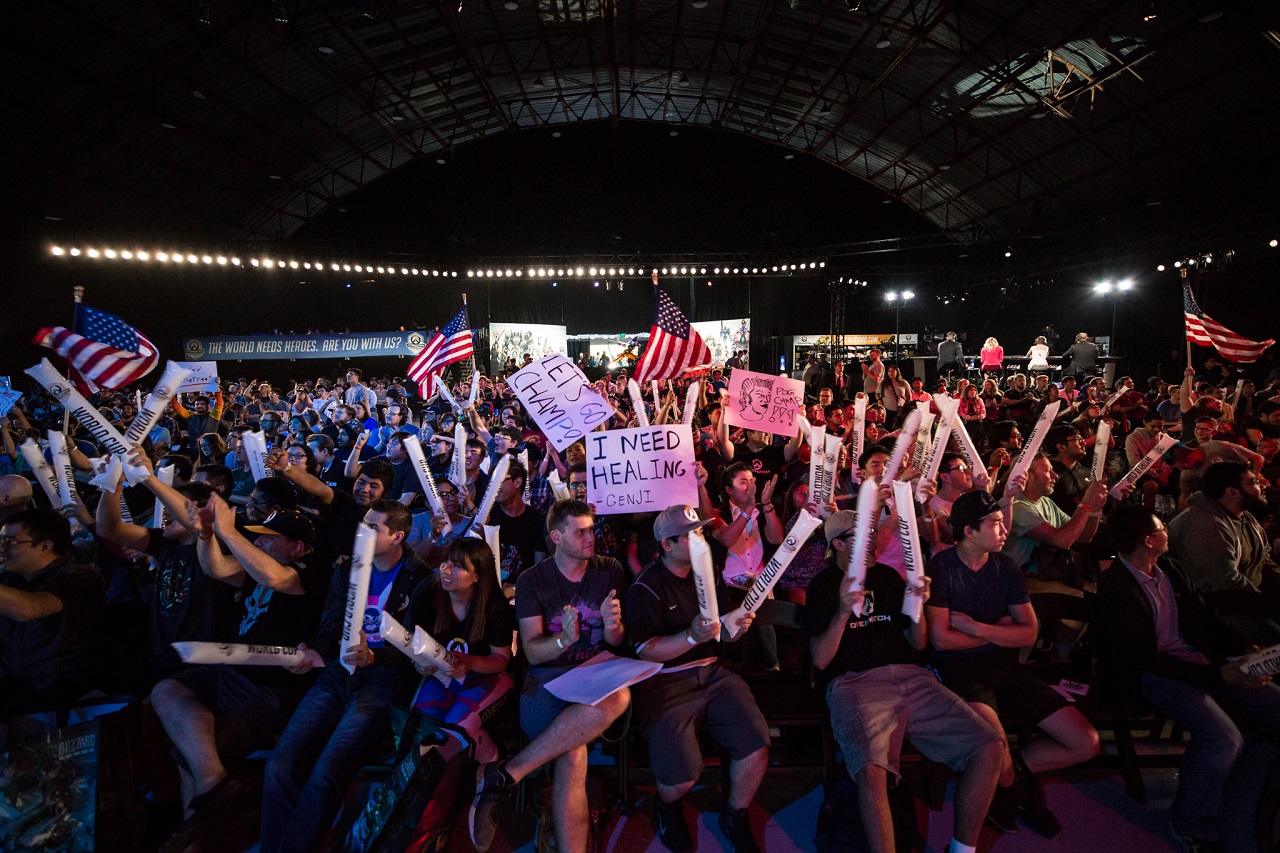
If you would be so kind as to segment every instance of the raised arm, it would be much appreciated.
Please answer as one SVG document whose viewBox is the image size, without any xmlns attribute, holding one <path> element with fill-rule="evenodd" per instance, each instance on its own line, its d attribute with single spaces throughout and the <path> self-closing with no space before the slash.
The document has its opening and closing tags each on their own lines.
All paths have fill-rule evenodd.
<svg viewBox="0 0 1280 853">
<path fill-rule="evenodd" d="M 113 493 L 104 491 L 101 495 L 96 508 L 95 525 L 95 533 L 106 540 L 134 550 L 143 551 L 150 541 L 150 531 L 145 527 L 125 522 L 121 514 L 120 503 L 121 496 L 119 491 Z"/>
<path fill-rule="evenodd" d="M 294 568 L 282 565 L 252 544 L 236 528 L 234 510 L 216 494 L 209 498 L 213 513 L 213 528 L 216 535 L 229 549 L 245 572 L 260 585 L 288 595 L 301 595 L 305 592 L 300 576 Z"/>
<path fill-rule="evenodd" d="M 267 466 L 278 473 L 303 492 L 315 498 L 324 506 L 330 505 L 334 499 L 334 492 L 332 488 L 307 472 L 289 463 L 284 449 L 276 447 L 268 455 L 266 461 Z"/>
</svg>

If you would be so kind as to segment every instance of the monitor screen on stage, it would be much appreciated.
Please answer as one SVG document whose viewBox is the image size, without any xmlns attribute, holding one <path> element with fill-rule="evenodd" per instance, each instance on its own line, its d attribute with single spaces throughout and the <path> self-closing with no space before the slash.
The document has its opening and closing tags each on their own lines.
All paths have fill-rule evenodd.
<svg viewBox="0 0 1280 853">
<path fill-rule="evenodd" d="M 513 359 L 517 366 L 523 364 L 523 357 L 527 352 L 535 361 L 551 353 L 567 354 L 566 326 L 511 323 L 491 323 L 489 342 L 491 370 L 495 372 L 501 369 L 508 359 Z"/>
</svg>

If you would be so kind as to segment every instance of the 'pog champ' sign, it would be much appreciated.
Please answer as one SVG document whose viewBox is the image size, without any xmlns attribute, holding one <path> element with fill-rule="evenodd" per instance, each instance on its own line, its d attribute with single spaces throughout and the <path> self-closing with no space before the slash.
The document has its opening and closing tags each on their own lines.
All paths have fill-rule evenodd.
<svg viewBox="0 0 1280 853">
<path fill-rule="evenodd" d="M 746 371 L 739 368 L 732 371 L 728 389 L 726 420 L 729 426 L 763 431 L 792 437 L 796 432 L 796 417 L 802 413 L 804 384 L 799 380 Z"/>
<path fill-rule="evenodd" d="M 613 514 L 662 511 L 673 505 L 699 505 L 691 427 L 683 425 L 665 425 L 616 430 L 590 434 L 587 438 L 588 501 L 594 505 L 597 514 Z"/>
<path fill-rule="evenodd" d="M 552 353 L 526 366 L 507 378 L 509 386 L 556 449 L 561 452 L 613 415 L 615 411 L 603 397 L 591 390 L 584 373 L 563 354 Z"/>
</svg>

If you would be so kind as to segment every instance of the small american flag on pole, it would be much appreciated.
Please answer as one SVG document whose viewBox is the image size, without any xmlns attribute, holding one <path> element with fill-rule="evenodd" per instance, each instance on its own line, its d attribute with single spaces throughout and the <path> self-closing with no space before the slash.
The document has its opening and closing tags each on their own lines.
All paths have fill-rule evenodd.
<svg viewBox="0 0 1280 853">
<path fill-rule="evenodd" d="M 75 307 L 74 331 L 58 326 L 38 330 L 33 342 L 52 349 L 71 366 L 73 380 L 78 376 L 92 392 L 99 386 L 115 390 L 141 378 L 154 369 L 158 361 L 158 347 L 140 331 L 113 314 L 97 310 L 78 303 Z"/>
<path fill-rule="evenodd" d="M 674 379 L 683 376 L 700 374 L 710 367 L 713 360 L 710 350 L 697 332 L 665 292 L 655 287 L 657 301 L 654 321 L 647 346 L 635 369 L 634 378 L 641 384 L 654 380 Z"/>
<path fill-rule="evenodd" d="M 1227 360 L 1235 362 L 1254 362 L 1276 341 L 1269 339 L 1260 342 L 1245 338 L 1216 322 L 1201 310 L 1195 300 L 1187 280 L 1184 275 L 1183 284 L 1184 308 L 1187 340 L 1201 346 L 1212 346 Z"/>
<path fill-rule="evenodd" d="M 407 372 L 410 378 L 418 382 L 423 398 L 429 397 L 432 392 L 432 376 L 442 373 L 449 365 L 474 356 L 474 350 L 466 305 L 460 311 L 427 345 L 412 361 Z"/>
</svg>

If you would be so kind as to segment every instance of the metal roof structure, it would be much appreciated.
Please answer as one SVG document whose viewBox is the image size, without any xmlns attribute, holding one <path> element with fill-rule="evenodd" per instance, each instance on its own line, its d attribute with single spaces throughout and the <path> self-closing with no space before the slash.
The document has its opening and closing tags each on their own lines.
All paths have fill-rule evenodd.
<svg viewBox="0 0 1280 853">
<path fill-rule="evenodd" d="M 1280 149 L 1280 43 L 1269 4 L 1113 0 L 948 2 L 944 0 L 460 0 L 99 0 L 44 0 L 18 11 L 8 89 L 21 195 L 37 211 L 95 223 L 194 220 L 206 231 L 243 243 L 281 241 L 359 188 L 405 165 L 495 134 L 587 122 L 651 122 L 708 126 L 758 139 L 838 166 L 920 211 L 944 233 L 957 235 L 1157 200 L 1187 181 L 1208 180 L 1250 161 L 1269 162 Z"/>
</svg>

